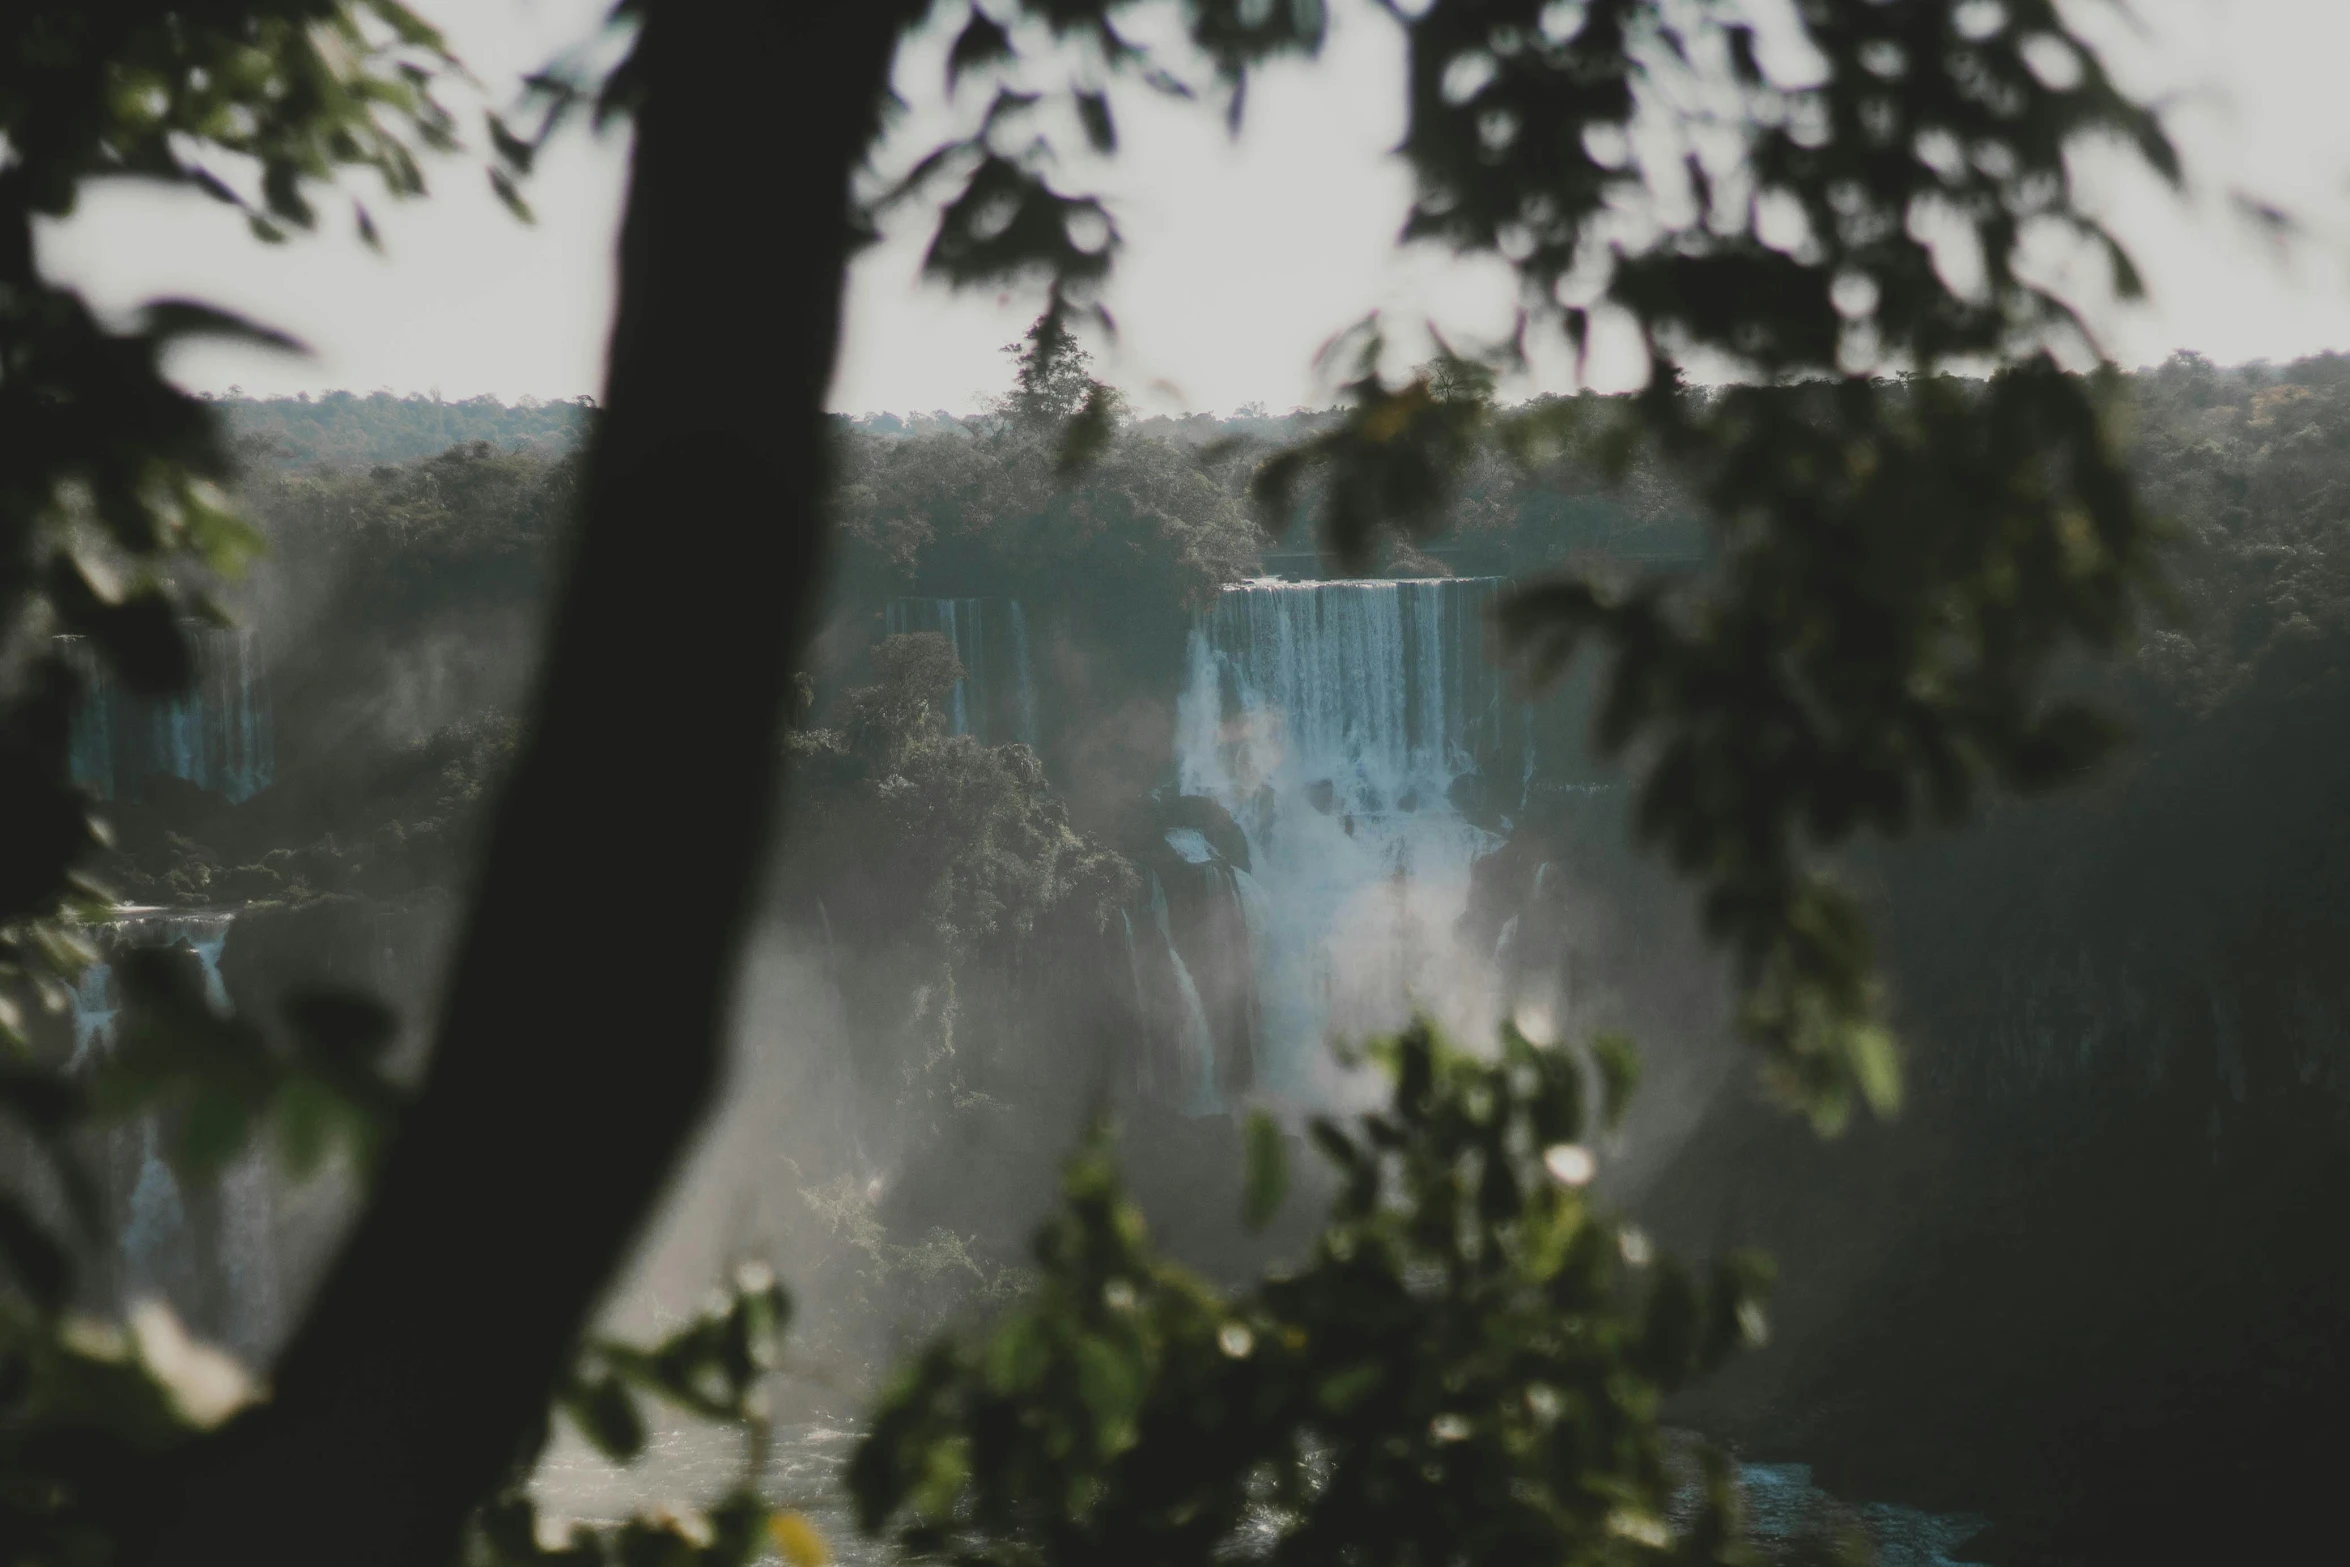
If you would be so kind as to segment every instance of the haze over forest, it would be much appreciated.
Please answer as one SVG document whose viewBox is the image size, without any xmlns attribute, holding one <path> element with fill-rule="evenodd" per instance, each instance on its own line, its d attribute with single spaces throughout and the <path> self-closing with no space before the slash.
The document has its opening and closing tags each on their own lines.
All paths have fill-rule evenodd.
<svg viewBox="0 0 2350 1567">
<path fill-rule="evenodd" d="M 2145 22 L 2046 0 L 1131 0 L 547 0 L 534 8 L 291 0 L 36 5 L 0 26 L 0 1503 L 0 1566 L 579 1567 L 2140 1567 L 2314 1558 L 2342 1532 L 2340 1409 L 2350 1394 L 2350 830 L 2350 137 L 2329 107 L 2350 13 L 2288 0 L 2150 2 Z"/>
</svg>

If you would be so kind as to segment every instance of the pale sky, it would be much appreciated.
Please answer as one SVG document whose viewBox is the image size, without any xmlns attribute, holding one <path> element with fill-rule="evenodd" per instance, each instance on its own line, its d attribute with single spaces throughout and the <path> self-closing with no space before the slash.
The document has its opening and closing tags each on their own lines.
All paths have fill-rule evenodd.
<svg viewBox="0 0 2350 1567">
<path fill-rule="evenodd" d="M 1362 0 L 1336 0 L 1332 41 L 1319 63 L 1276 67 L 1254 86 L 1248 124 L 1236 146 L 1217 115 L 1128 94 L 1121 101 L 1122 154 L 1107 167 L 1068 166 L 1060 183 L 1107 193 L 1129 243 L 1107 301 L 1122 327 L 1117 341 L 1094 343 L 1099 367 L 1147 407 L 1225 411 L 1256 400 L 1277 408 L 1329 400 L 1312 358 L 1327 337 L 1378 307 L 1416 358 L 1413 325 L 1431 316 L 1454 331 L 1498 330 L 1511 299 L 1497 263 L 1474 268 L 1393 245 L 1408 186 L 1389 149 L 1400 135 L 1401 48 L 1393 26 Z M 431 200 L 376 210 L 387 254 L 367 253 L 338 218 L 317 236 L 261 247 L 226 210 L 193 196 L 117 187 L 42 235 L 43 258 L 109 311 L 163 294 L 204 297 L 290 330 L 315 350 L 305 359 L 215 346 L 185 351 L 172 370 L 195 389 L 269 394 L 336 389 L 564 397 L 598 391 L 625 144 L 575 135 L 552 153 L 530 191 L 540 222 L 521 227 L 490 198 L 476 165 L 454 160 L 434 167 Z M 2108 350 L 2125 365 L 2151 363 L 2184 346 L 2226 363 L 2350 348 L 2350 124 L 2340 79 L 2350 52 L 2350 5 L 2340 0 L 2137 0 L 2138 37 L 2098 0 L 2069 8 L 2131 85 L 2166 96 L 2198 190 L 2183 207 L 2148 182 L 2090 170 L 2093 197 L 2133 246 L 2154 294 L 2151 306 L 2097 317 Z M 969 411 L 1006 381 L 1001 345 L 1017 336 L 1040 304 L 1036 297 L 953 296 L 916 278 L 925 229 L 907 221 L 857 265 L 834 407 L 843 411 Z M 588 33 L 601 0 L 425 0 L 461 55 L 501 100 L 517 76 Z M 2230 215 L 2229 190 L 2246 189 L 2298 213 L 2308 233 L 2283 257 Z M 911 50 L 900 77 L 910 97 L 936 97 L 936 47 Z M 1529 386 L 1569 384 L 1564 356 L 1552 355 Z M 940 121 L 917 114 L 895 157 Z M 1602 353 L 1594 378 L 1626 373 Z"/>
</svg>

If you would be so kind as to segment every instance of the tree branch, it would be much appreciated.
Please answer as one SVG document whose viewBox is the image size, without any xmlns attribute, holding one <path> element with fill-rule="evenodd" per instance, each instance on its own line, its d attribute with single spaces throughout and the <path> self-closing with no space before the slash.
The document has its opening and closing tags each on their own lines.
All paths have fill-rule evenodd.
<svg viewBox="0 0 2350 1567">
<path fill-rule="evenodd" d="M 469 1509 L 499 1482 L 544 1410 L 550 1384 L 703 1114 L 718 1077 L 724 1006 L 776 799 L 785 680 L 808 634 L 821 564 L 824 420 L 851 239 L 849 179 L 873 136 L 905 3 L 652 0 L 644 6 L 639 105 L 605 408 L 591 460 L 590 489 L 524 755 L 500 807 L 425 1087 L 369 1206 L 276 1371 L 274 1401 L 207 1448 L 152 1559 L 173 1563 L 448 1561 Z"/>
</svg>

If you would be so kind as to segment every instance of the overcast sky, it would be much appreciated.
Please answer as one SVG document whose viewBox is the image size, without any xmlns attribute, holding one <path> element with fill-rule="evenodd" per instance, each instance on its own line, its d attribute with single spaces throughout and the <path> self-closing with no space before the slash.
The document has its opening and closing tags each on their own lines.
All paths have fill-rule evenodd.
<svg viewBox="0 0 2350 1567">
<path fill-rule="evenodd" d="M 1122 326 L 1117 342 L 1095 344 L 1101 365 L 1146 406 L 1224 411 L 1257 400 L 1277 408 L 1328 400 L 1311 361 L 1325 339 L 1376 306 L 1400 327 L 1431 316 L 1457 332 L 1500 327 L 1510 299 L 1497 267 L 1472 268 L 1393 246 L 1407 184 L 1389 149 L 1400 135 L 1401 50 L 1393 26 L 1361 0 L 1336 0 L 1331 44 L 1318 64 L 1276 67 L 1252 91 L 1248 126 L 1235 146 L 1215 115 L 1127 95 L 1121 157 L 1103 171 L 1068 171 L 1108 191 L 1129 244 L 1108 302 Z M 166 293 L 210 298 L 291 330 L 314 348 L 306 359 L 222 347 L 188 351 L 173 371 L 197 389 L 279 393 L 336 389 L 566 397 L 598 390 L 625 143 L 575 136 L 557 148 L 532 187 L 537 226 L 515 224 L 466 162 L 438 165 L 431 200 L 377 213 L 388 242 L 383 257 L 360 248 L 343 223 L 279 248 L 259 247 L 227 212 L 197 197 L 115 188 L 42 236 L 44 258 L 108 310 Z M 2135 38 L 2103 3 L 2071 7 L 2133 87 L 2167 97 L 2199 191 L 2184 207 L 2146 181 L 2093 170 L 2093 197 L 2134 247 L 2155 296 L 2149 307 L 2102 316 L 2105 345 L 2124 364 L 2151 363 L 2184 346 L 2226 363 L 2350 348 L 2350 124 L 2340 79 L 2350 52 L 2350 5 L 2341 0 L 2135 0 L 2146 36 Z M 1035 297 L 951 296 L 916 279 L 922 229 L 905 223 L 857 267 L 834 407 L 846 411 L 969 410 L 1007 379 L 1001 350 L 1038 308 Z M 423 5 L 497 97 L 525 70 L 588 33 L 601 0 L 429 0 Z M 2232 218 L 2226 194 L 2239 188 L 2285 205 L 2305 221 L 2307 236 L 2286 256 Z M 916 49 L 902 71 L 910 97 L 936 96 L 936 51 Z M 1567 366 L 1554 357 L 1538 379 L 1564 385 Z M 1621 375 L 1630 361 L 1601 359 L 1595 376 Z M 908 143 L 938 123 L 916 118 Z"/>
</svg>

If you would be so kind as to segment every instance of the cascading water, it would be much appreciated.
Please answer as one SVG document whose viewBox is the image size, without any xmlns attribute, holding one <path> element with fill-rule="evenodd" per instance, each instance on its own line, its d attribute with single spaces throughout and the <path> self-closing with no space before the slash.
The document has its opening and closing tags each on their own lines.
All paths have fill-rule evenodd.
<svg viewBox="0 0 2350 1567">
<path fill-rule="evenodd" d="M 138 947 L 168 948 L 184 943 L 194 950 L 203 971 L 207 1001 L 216 1009 L 225 1013 L 231 1004 L 219 967 L 235 914 L 223 911 L 181 911 L 127 905 L 116 910 L 99 938 L 102 952 Z M 113 1048 L 119 1011 L 112 967 L 103 957 L 84 968 L 73 993 L 75 1050 L 68 1070 L 80 1070 L 94 1057 Z"/>
<path fill-rule="evenodd" d="M 1176 745 L 1181 792 L 1216 799 L 1242 828 L 1250 850 L 1249 884 L 1236 884 L 1251 926 L 1264 1017 L 1259 1081 L 1280 1097 L 1314 1097 L 1330 1036 L 1353 1038 L 1396 1027 L 1421 1008 L 1465 1030 L 1491 1025 L 1490 954 L 1458 951 L 1452 932 L 1467 904 L 1470 864 L 1500 840 L 1463 817 L 1463 801 L 1521 801 L 1534 764 L 1530 716 L 1485 656 L 1484 617 L 1498 584 L 1490 578 L 1294 583 L 1259 580 L 1230 587 L 1194 619 Z"/>
<path fill-rule="evenodd" d="M 891 636 L 934 631 L 949 639 L 965 672 L 948 699 L 949 733 L 972 736 L 990 745 L 1017 741 L 1033 747 L 1037 744 L 1037 706 L 1025 613 L 1019 600 L 996 598 L 900 598 L 889 599 L 884 609 L 884 631 Z"/>
<path fill-rule="evenodd" d="M 155 1296 L 185 1300 L 204 1291 L 199 1276 L 209 1265 L 219 1276 L 228 1336 L 234 1348 L 258 1350 L 275 1331 L 280 1298 L 272 1236 L 268 1154 L 258 1149 L 231 1163 L 220 1175 L 217 1233 L 211 1237 L 212 1259 L 200 1258 L 186 1194 L 163 1152 L 161 1123 L 152 1114 L 109 1134 L 109 1158 L 126 1190 L 118 1250 L 124 1299 Z M 202 968 L 206 1000 L 223 1014 L 231 1007 L 220 964 L 235 916 L 228 912 L 125 907 L 96 932 L 101 952 L 188 945 Z M 74 1052 L 68 1070 L 85 1070 L 110 1053 L 118 1040 L 120 1005 L 112 964 L 103 957 L 84 968 L 73 991 Z"/>
<path fill-rule="evenodd" d="M 1179 1065 L 1182 1081 L 1179 1103 L 1187 1114 L 1206 1114 L 1221 1108 L 1216 1070 L 1214 1036 L 1199 989 L 1174 939 L 1169 908 L 1163 885 L 1155 874 L 1147 876 L 1153 922 L 1169 963 L 1180 1007 Z"/>
<path fill-rule="evenodd" d="M 1138 1026 L 1151 1015 L 1148 994 L 1143 978 L 1140 957 L 1133 926 L 1131 911 L 1121 909 L 1120 914 L 1131 999 Z M 1153 1085 L 1146 1080 L 1142 1085 L 1146 1090 Z"/>
<path fill-rule="evenodd" d="M 255 633 L 243 628 L 197 627 L 188 632 L 195 656 L 194 680 L 187 692 L 167 700 L 138 696 L 119 685 L 97 659 L 80 651 L 81 638 L 61 638 L 77 648 L 87 686 L 69 735 L 72 779 L 101 799 L 140 800 L 147 779 L 171 775 L 240 803 L 270 785 L 274 775 L 273 709 Z"/>
</svg>

